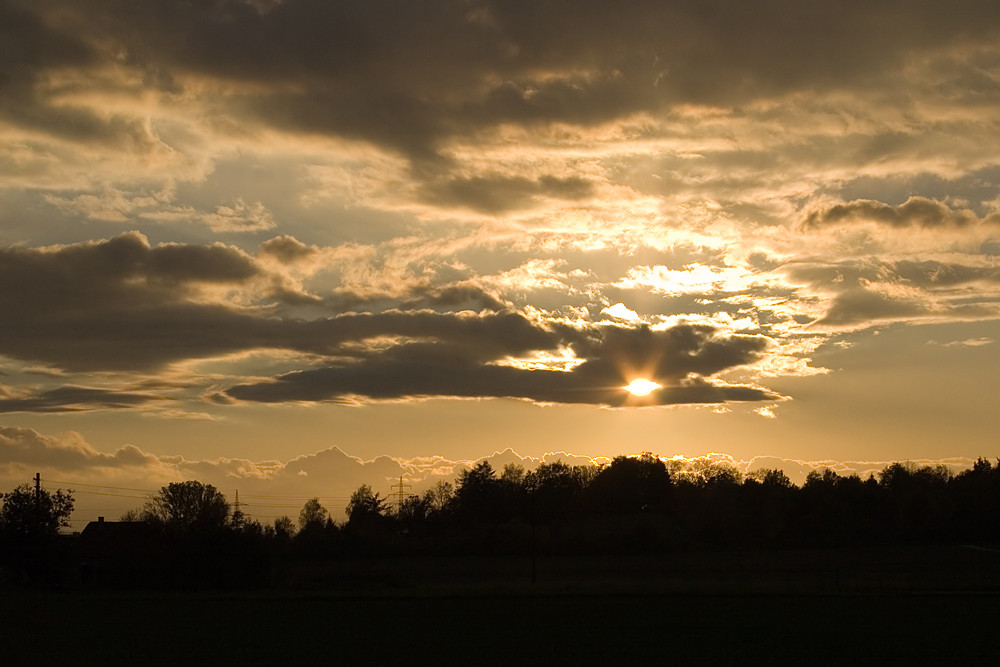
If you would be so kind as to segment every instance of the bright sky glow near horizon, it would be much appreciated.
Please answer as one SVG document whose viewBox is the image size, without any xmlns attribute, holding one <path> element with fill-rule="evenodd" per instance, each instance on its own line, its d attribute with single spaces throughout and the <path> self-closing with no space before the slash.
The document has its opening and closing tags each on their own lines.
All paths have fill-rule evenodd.
<svg viewBox="0 0 1000 667">
<path fill-rule="evenodd" d="M 0 466 L 1 491 L 41 473 L 45 479 L 144 489 L 193 478 L 242 493 L 344 496 L 364 481 L 382 490 L 402 473 L 419 489 L 497 451 L 496 463 L 560 458 L 574 464 L 647 449 L 668 458 L 730 461 L 742 469 L 782 466 L 796 481 L 817 464 L 865 472 L 895 460 L 940 461 L 962 468 L 978 456 L 997 457 L 1000 409 L 1000 5 L 983 2 L 821 2 L 674 0 L 602 2 L 441 0 L 207 0 L 203 2 L 0 0 Z M 645 392 L 624 389 L 639 377 L 660 385 Z"/>
</svg>

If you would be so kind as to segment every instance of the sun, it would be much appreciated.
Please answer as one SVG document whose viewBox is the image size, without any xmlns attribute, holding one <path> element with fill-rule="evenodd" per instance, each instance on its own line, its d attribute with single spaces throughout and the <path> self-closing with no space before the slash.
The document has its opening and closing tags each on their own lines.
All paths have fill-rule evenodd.
<svg viewBox="0 0 1000 667">
<path fill-rule="evenodd" d="M 662 387 L 662 385 L 644 378 L 634 380 L 628 385 L 624 387 L 627 391 L 633 395 L 640 396 L 645 396 Z"/>
</svg>

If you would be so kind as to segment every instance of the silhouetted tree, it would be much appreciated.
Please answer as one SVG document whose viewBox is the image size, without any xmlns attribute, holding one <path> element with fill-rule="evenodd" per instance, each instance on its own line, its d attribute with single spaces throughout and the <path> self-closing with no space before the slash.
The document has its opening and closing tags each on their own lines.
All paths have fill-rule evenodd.
<svg viewBox="0 0 1000 667">
<path fill-rule="evenodd" d="M 261 527 L 258 523 L 249 518 L 239 507 L 234 507 L 230 515 L 228 524 L 230 528 L 237 532 L 243 532 L 247 530 L 253 532 L 255 522 L 257 528 Z"/>
<path fill-rule="evenodd" d="M 246 517 L 238 520 L 216 488 L 197 482 L 170 483 L 145 505 L 142 516 L 178 530 L 144 528 L 151 555 L 156 553 L 158 574 L 171 586 L 245 586 L 271 577 L 277 558 L 313 558 L 410 553 L 561 554 L 595 551 L 650 551 L 703 546 L 735 548 L 804 545 L 896 544 L 917 541 L 994 540 L 1000 538 L 1000 466 L 979 458 L 970 469 L 953 476 L 946 467 L 893 463 L 865 479 L 824 469 L 811 471 L 800 489 L 779 469 L 762 469 L 743 475 L 730 464 L 709 461 L 694 470 L 669 466 L 649 452 L 637 457 L 617 456 L 608 466 L 570 466 L 558 460 L 527 471 L 520 465 L 507 465 L 498 476 L 487 460 L 459 473 L 455 488 L 447 481 L 402 501 L 393 513 L 368 484 L 356 489 L 347 506 L 348 524 L 340 529 L 315 497 L 306 502 L 300 513 L 298 534 L 291 518 L 282 517 L 266 528 Z M 24 485 L 1 497 L 0 527 L 7 536 L 38 531 L 53 536 L 72 509 L 72 496 L 61 491 L 36 495 Z M 47 573 L 60 571 L 70 550 L 58 548 L 60 540 L 10 540 L 0 554 L 25 581 L 53 581 Z M 124 522 L 138 518 L 136 510 L 121 515 Z M 37 511 L 50 518 L 38 523 Z"/>
<path fill-rule="evenodd" d="M 194 481 L 167 484 L 144 506 L 144 514 L 147 518 L 182 532 L 209 532 L 227 527 L 230 509 L 225 496 L 212 485 Z"/>
<path fill-rule="evenodd" d="M 292 537 L 295 533 L 295 526 L 290 517 L 286 516 L 282 516 L 275 519 L 272 526 L 275 536 L 280 539 L 286 539 Z"/>
<path fill-rule="evenodd" d="M 24 484 L 5 494 L 0 494 L 2 505 L 0 509 L 0 531 L 15 537 L 39 537 L 56 535 L 60 527 L 69 527 L 68 519 L 73 510 L 74 502 L 71 491 L 58 490 L 51 492 L 40 488 L 37 493 L 31 485 Z"/>
<path fill-rule="evenodd" d="M 443 510 L 451 500 L 454 494 L 454 487 L 451 482 L 442 481 L 438 481 L 431 490 L 433 498 L 433 507 L 435 511 Z"/>
<path fill-rule="evenodd" d="M 770 488 L 791 488 L 792 484 L 789 478 L 782 470 L 776 469 L 763 469 L 763 468 L 751 472 L 747 476 L 747 480 L 753 480 L 765 487 Z"/>
<path fill-rule="evenodd" d="M 511 463 L 507 463 L 504 467 L 501 473 L 500 478 L 501 482 L 515 486 L 519 486 L 523 484 L 525 480 L 526 474 L 525 470 L 523 466 Z"/>
<path fill-rule="evenodd" d="M 346 508 L 348 519 L 343 532 L 348 550 L 361 554 L 373 555 L 388 552 L 396 524 L 394 517 L 389 516 L 387 501 L 377 493 L 373 492 L 369 485 L 362 485 L 352 493 Z"/>
<path fill-rule="evenodd" d="M 856 474 L 842 476 L 827 468 L 810 471 L 792 509 L 799 537 L 808 544 L 837 545 L 849 545 L 877 541 L 885 537 L 885 511 L 882 491 L 874 477 L 863 480 Z"/>
<path fill-rule="evenodd" d="M 306 530 L 311 526 L 324 526 L 329 519 L 329 511 L 321 505 L 318 498 L 308 499 L 299 514 L 298 521 L 300 530 Z"/>
<path fill-rule="evenodd" d="M 490 463 L 484 460 L 478 463 L 470 469 L 462 470 L 459 475 L 456 489 L 452 501 L 456 514 L 463 520 L 483 521 L 490 522 L 495 521 L 505 513 L 501 502 L 500 483 Z"/>
<path fill-rule="evenodd" d="M 570 466 L 560 461 L 552 463 L 543 463 L 526 475 L 525 486 L 531 497 L 532 510 L 536 519 L 546 520 L 567 518 L 576 511 L 583 491 L 589 481 L 588 474 L 583 468 Z"/>
<path fill-rule="evenodd" d="M 132 508 L 122 513 L 119 518 L 119 522 L 139 522 L 144 520 L 143 512 L 139 509 Z"/>
<path fill-rule="evenodd" d="M 666 466 L 660 459 L 651 453 L 646 452 L 638 457 L 617 456 L 612 460 L 611 464 L 601 469 L 587 488 L 591 506 L 600 511 L 608 511 L 616 513 L 633 513 L 666 509 L 671 489 L 671 478 Z"/>
<path fill-rule="evenodd" d="M 386 502 L 378 493 L 374 493 L 369 485 L 362 485 L 352 493 L 346 508 L 349 524 L 355 524 L 362 523 L 383 518 L 386 510 Z"/>
<path fill-rule="evenodd" d="M 396 513 L 396 517 L 403 529 L 410 530 L 427 521 L 434 510 L 435 502 L 435 497 L 433 491 L 427 491 L 423 494 L 419 495 L 411 495 L 404 499 L 399 506 Z"/>
<path fill-rule="evenodd" d="M 759 469 L 748 474 L 744 480 L 737 502 L 739 503 L 739 520 L 742 525 L 741 540 L 748 543 L 771 544 L 787 540 L 790 536 L 791 512 L 797 489 L 783 471 L 776 469 Z"/>
<path fill-rule="evenodd" d="M 955 476 L 950 483 L 955 509 L 953 520 L 953 534 L 964 539 L 979 540 L 993 540 L 1000 539 L 1000 458 L 995 467 L 985 458 L 979 457 L 971 469 L 963 471 Z"/>
<path fill-rule="evenodd" d="M 891 529 L 897 539 L 924 540 L 938 537 L 947 529 L 946 522 L 952 511 L 952 505 L 947 493 L 950 471 L 944 465 L 930 466 L 918 466 L 910 462 L 903 463 L 895 462 L 879 473 L 879 485 L 885 492 L 885 498 L 892 523 Z"/>
<path fill-rule="evenodd" d="M 298 521 L 300 528 L 294 539 L 300 553 L 316 558 L 331 556 L 336 553 L 340 538 L 340 530 L 327 511 L 319 502 L 318 497 L 307 500 L 300 512 Z"/>
<path fill-rule="evenodd" d="M 69 526 L 68 518 L 73 510 L 74 501 L 70 491 L 59 490 L 52 492 L 42 489 L 36 491 L 31 485 L 20 485 L 10 492 L 0 495 L 0 562 L 7 565 L 14 576 L 26 583 L 35 584 L 54 581 L 58 576 L 61 560 L 66 555 L 56 539 L 59 528 Z"/>
</svg>

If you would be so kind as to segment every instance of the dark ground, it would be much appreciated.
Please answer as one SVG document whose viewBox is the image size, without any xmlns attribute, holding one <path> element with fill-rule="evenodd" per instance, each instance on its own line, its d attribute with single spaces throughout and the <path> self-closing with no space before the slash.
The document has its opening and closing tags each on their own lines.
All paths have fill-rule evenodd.
<svg viewBox="0 0 1000 667">
<path fill-rule="evenodd" d="M 252 665 L 279 664 L 611 664 L 666 663 L 809 664 L 1000 664 L 1000 553 L 962 548 L 687 555 L 664 557 L 541 558 L 536 585 L 530 582 L 530 561 L 474 558 L 312 564 L 281 575 L 287 579 L 281 586 L 250 592 L 187 592 L 0 589 L 0 664 L 229 664 Z"/>
</svg>

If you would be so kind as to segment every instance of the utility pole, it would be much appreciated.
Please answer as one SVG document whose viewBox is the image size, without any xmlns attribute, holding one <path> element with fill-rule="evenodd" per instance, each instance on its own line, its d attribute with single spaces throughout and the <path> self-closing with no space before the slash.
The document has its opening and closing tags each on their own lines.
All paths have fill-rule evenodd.
<svg viewBox="0 0 1000 667">
<path fill-rule="evenodd" d="M 394 497 L 395 501 L 397 514 L 401 511 L 402 504 L 409 494 L 404 490 L 412 487 L 408 484 L 404 484 L 402 475 L 401 474 L 398 484 L 393 484 L 390 488 L 394 490 L 397 489 L 399 490 L 392 493 L 390 493 L 390 497 Z"/>
<path fill-rule="evenodd" d="M 36 472 L 34 479 L 34 512 L 36 521 L 41 522 L 41 482 L 40 473 Z"/>
<path fill-rule="evenodd" d="M 233 505 L 232 522 L 237 529 L 242 528 L 245 518 L 240 508 L 238 489 L 235 492 L 235 500 Z"/>
</svg>

